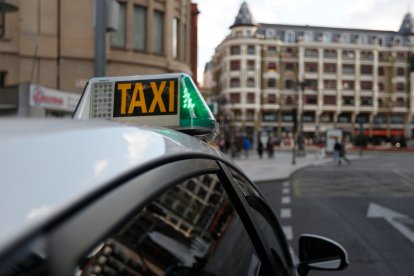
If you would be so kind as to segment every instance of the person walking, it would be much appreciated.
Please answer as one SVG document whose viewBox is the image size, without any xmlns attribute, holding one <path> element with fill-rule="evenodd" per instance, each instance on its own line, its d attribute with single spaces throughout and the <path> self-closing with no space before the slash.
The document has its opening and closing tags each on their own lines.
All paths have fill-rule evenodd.
<svg viewBox="0 0 414 276">
<path fill-rule="evenodd" d="M 261 141 L 259 139 L 257 151 L 260 159 L 262 159 L 263 151 L 263 145 Z"/>
<path fill-rule="evenodd" d="M 267 150 L 269 159 L 272 159 L 274 154 L 273 143 L 270 138 L 269 138 L 267 142 L 266 148 Z"/>
<path fill-rule="evenodd" d="M 249 138 L 247 137 L 246 136 L 243 140 L 243 151 L 244 149 L 246 159 L 250 158 L 249 157 L 249 151 L 251 148 L 251 143 Z"/>
<path fill-rule="evenodd" d="M 333 154 L 334 161 L 337 165 L 341 165 L 341 161 L 342 147 L 341 143 L 337 140 L 339 139 L 335 137 L 334 149 Z"/>
</svg>

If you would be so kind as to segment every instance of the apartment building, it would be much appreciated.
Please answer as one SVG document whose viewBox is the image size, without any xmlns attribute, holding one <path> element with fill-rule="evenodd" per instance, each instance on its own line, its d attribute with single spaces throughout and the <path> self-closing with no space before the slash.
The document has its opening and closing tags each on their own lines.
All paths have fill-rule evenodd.
<svg viewBox="0 0 414 276">
<path fill-rule="evenodd" d="M 234 23 L 230 28 L 230 33 L 217 47 L 211 62 L 214 90 L 220 104 L 220 114 L 219 119 L 231 128 L 230 133 L 243 133 L 255 139 L 258 133 L 266 133 L 274 137 L 291 136 L 297 119 L 307 141 L 311 142 L 324 135 L 326 129 L 339 128 L 350 138 L 358 134 L 362 125 L 364 134 L 375 144 L 403 137 L 412 139 L 414 134 L 414 45 L 414 20 L 411 13 L 405 14 L 399 31 L 389 31 L 276 24 L 255 23 L 246 1 L 241 6 Z"/>
<path fill-rule="evenodd" d="M 18 11 L 4 13 L 0 11 L 0 115 L 7 116 L 39 117 L 52 116 L 70 116 L 88 79 L 94 77 L 95 41 L 94 16 L 95 0 L 41 0 L 37 1 L 15 0 L 8 0 Z M 197 68 L 197 34 L 197 5 L 188 0 L 177 1 L 157 0 L 119 0 L 120 10 L 119 21 L 114 24 L 118 31 L 108 31 L 106 35 L 106 76 L 126 75 L 155 74 L 174 72 L 186 72 L 196 77 L 196 71 L 193 75 L 192 68 Z M 109 8 L 113 0 L 105 0 Z"/>
</svg>

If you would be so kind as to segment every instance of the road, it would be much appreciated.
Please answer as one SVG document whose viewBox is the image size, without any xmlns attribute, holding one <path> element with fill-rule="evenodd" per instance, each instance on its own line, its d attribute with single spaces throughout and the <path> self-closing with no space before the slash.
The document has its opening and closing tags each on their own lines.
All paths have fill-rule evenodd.
<svg viewBox="0 0 414 276">
<path fill-rule="evenodd" d="M 301 233 L 309 233 L 322 235 L 334 239 L 346 248 L 349 254 L 350 266 L 338 275 L 413 275 L 414 259 L 414 154 L 400 153 L 392 154 L 376 154 L 353 160 L 349 166 L 344 164 L 340 166 L 330 163 L 316 167 L 310 167 L 296 173 L 288 180 L 276 183 L 267 182 L 258 185 L 279 219 L 294 251 L 298 256 L 297 241 Z M 325 272 L 315 271 L 310 275 L 332 275 Z"/>
</svg>

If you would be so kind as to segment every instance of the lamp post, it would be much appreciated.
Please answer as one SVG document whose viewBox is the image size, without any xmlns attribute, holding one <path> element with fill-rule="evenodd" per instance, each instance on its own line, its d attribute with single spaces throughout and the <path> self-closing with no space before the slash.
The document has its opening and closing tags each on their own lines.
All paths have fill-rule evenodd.
<svg viewBox="0 0 414 276">
<path fill-rule="evenodd" d="M 303 133 L 303 116 L 304 96 L 304 90 L 306 85 L 307 85 L 306 81 L 301 81 L 298 83 L 299 87 L 298 112 L 298 122 L 299 120 L 298 129 L 299 132 L 298 137 L 298 150 L 297 155 L 300 156 L 305 156 L 304 140 Z"/>
</svg>

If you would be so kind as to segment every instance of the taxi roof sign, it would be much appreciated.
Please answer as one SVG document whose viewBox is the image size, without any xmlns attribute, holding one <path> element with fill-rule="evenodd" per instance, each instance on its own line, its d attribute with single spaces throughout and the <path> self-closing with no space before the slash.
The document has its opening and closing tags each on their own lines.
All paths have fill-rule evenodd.
<svg viewBox="0 0 414 276">
<path fill-rule="evenodd" d="M 217 124 L 211 111 L 190 76 L 184 73 L 178 73 L 176 74 L 146 75 L 139 76 L 111 77 L 94 78 L 89 80 L 85 88 L 81 99 L 74 113 L 73 119 L 106 119 L 133 124 L 139 124 L 168 127 L 195 135 L 212 134 L 217 134 Z"/>
</svg>

